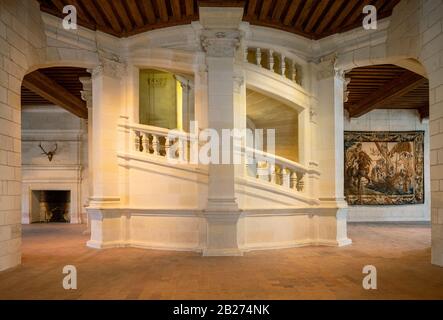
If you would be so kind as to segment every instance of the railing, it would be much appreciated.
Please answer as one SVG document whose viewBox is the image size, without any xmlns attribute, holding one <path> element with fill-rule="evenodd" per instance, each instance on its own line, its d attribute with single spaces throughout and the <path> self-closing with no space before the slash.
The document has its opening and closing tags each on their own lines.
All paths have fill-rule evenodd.
<svg viewBox="0 0 443 320">
<path fill-rule="evenodd" d="M 301 67 L 297 64 L 295 60 L 288 57 L 284 53 L 275 51 L 269 48 L 253 47 L 244 46 L 244 62 L 250 63 L 267 69 L 288 79 L 300 85 L 301 85 Z"/>
<path fill-rule="evenodd" d="M 304 178 L 306 173 L 316 173 L 297 163 L 282 157 L 278 156 L 254 149 L 246 148 L 247 174 L 260 180 L 276 185 L 295 190 L 299 192 L 303 192 L 305 188 Z"/>
<path fill-rule="evenodd" d="M 320 175 L 316 170 L 309 169 L 302 165 L 282 157 L 251 148 L 240 148 L 246 162 L 247 175 L 263 182 L 282 187 L 298 192 L 305 192 L 305 175 L 308 174 Z M 191 137 L 188 133 L 177 131 L 172 132 L 168 129 L 138 124 L 125 125 L 130 131 L 132 150 L 136 153 L 140 153 L 151 157 L 162 158 L 166 160 L 174 160 L 185 163 L 189 163 L 189 154 L 192 142 L 200 143 L 197 141 L 192 141 Z"/>
<path fill-rule="evenodd" d="M 189 161 L 189 155 L 190 139 L 188 133 L 182 132 L 175 130 L 171 135 L 171 130 L 147 125 L 140 125 L 137 124 L 129 126 L 132 131 L 133 147 L 135 152 L 157 157 L 184 162 Z"/>
</svg>

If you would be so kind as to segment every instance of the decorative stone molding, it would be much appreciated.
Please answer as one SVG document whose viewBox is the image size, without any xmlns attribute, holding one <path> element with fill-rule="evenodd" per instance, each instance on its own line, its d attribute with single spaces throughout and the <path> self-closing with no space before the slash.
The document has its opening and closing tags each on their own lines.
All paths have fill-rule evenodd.
<svg viewBox="0 0 443 320">
<path fill-rule="evenodd" d="M 92 79 L 88 77 L 82 77 L 78 79 L 82 84 L 82 90 L 80 91 L 81 95 L 81 99 L 85 101 L 88 109 L 92 107 Z"/>
<path fill-rule="evenodd" d="M 202 47 L 208 56 L 213 57 L 234 57 L 236 49 L 240 46 L 240 32 L 236 30 L 232 31 L 222 31 L 204 30 L 201 37 L 201 43 Z"/>
<path fill-rule="evenodd" d="M 234 85 L 234 92 L 237 93 L 241 93 L 241 89 L 244 83 L 244 77 L 242 76 L 235 75 L 234 77 L 233 75 Z"/>
<path fill-rule="evenodd" d="M 317 112 L 317 108 L 313 106 L 310 106 L 309 111 L 309 119 L 311 123 L 316 124 L 317 122 L 317 118 L 318 114 Z"/>
<path fill-rule="evenodd" d="M 126 73 L 126 65 L 120 61 L 119 57 L 107 58 L 101 57 L 100 60 L 100 64 L 92 70 L 92 77 L 93 79 L 98 76 L 103 75 L 115 78 L 122 78 Z"/>
</svg>

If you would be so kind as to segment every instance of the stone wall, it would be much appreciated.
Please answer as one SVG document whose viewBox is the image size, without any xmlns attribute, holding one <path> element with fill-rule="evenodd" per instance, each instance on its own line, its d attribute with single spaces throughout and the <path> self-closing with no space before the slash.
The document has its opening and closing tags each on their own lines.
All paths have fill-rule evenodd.
<svg viewBox="0 0 443 320">
<path fill-rule="evenodd" d="M 20 250 L 21 240 L 20 212 L 21 198 L 21 155 L 20 124 L 21 120 L 20 109 L 20 91 L 22 78 L 31 65 L 37 64 L 39 59 L 39 50 L 46 45 L 46 39 L 44 35 L 38 1 L 29 1 L 1 0 L 0 5 L 0 271 L 18 265 L 21 260 Z"/>
</svg>

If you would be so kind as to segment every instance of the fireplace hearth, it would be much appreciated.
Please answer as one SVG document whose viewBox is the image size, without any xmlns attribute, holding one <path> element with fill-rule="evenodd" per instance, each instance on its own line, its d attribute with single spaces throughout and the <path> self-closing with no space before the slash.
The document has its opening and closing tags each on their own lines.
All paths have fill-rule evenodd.
<svg viewBox="0 0 443 320">
<path fill-rule="evenodd" d="M 36 198 L 38 198 L 39 202 L 39 210 L 40 222 L 58 222 L 65 223 L 69 222 L 70 200 L 70 191 L 62 191 L 43 190 L 39 191 L 33 191 L 38 193 Z"/>
</svg>

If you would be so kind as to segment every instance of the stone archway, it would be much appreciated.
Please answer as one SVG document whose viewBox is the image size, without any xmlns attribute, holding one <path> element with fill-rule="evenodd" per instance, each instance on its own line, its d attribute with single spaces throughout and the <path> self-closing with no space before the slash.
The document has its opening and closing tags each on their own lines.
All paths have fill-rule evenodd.
<svg viewBox="0 0 443 320">
<path fill-rule="evenodd" d="M 0 271 L 19 265 L 21 261 L 21 132 L 21 85 L 26 74 L 43 67 L 60 66 L 92 67 L 98 64 L 98 57 L 95 46 L 89 50 L 79 45 L 72 44 L 70 48 L 61 42 L 49 38 L 45 31 L 45 25 L 37 1 L 17 0 L 19 1 L 0 1 L 0 139 Z"/>
<path fill-rule="evenodd" d="M 394 9 L 388 29 L 385 43 L 377 46 L 366 48 L 369 56 L 362 57 L 357 52 L 360 48 L 339 56 L 335 67 L 342 70 L 348 70 L 356 67 L 380 64 L 395 64 L 425 76 L 429 79 L 430 109 L 431 188 L 432 255 L 432 263 L 443 267 L 443 149 L 443 32 L 441 26 L 443 19 L 443 3 L 436 1 L 401 1 Z"/>
</svg>

